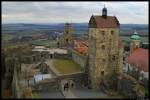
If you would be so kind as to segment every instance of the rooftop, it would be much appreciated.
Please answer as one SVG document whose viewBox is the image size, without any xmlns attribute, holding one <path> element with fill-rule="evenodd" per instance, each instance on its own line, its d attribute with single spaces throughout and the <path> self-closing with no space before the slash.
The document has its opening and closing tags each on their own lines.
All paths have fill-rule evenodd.
<svg viewBox="0 0 150 100">
<path fill-rule="evenodd" d="M 74 46 L 75 50 L 82 54 L 88 54 L 88 45 L 87 41 L 74 41 Z"/>
<path fill-rule="evenodd" d="M 43 80 L 52 78 L 51 74 L 36 74 L 38 75 L 34 75 L 35 82 L 38 82 Z"/>
<path fill-rule="evenodd" d="M 128 59 L 128 63 L 137 67 L 141 70 L 145 71 L 143 72 L 148 72 L 148 60 L 149 62 L 148 53 L 148 49 L 139 48 L 137 49 L 130 55 Z"/>
<path fill-rule="evenodd" d="M 119 28 L 120 25 L 119 22 L 115 16 L 108 16 L 105 18 L 102 16 L 98 16 L 92 15 L 92 16 L 89 22 L 90 27 L 93 26 L 93 23 L 95 27 L 100 28 Z"/>
<path fill-rule="evenodd" d="M 131 35 L 130 39 L 133 40 L 140 40 L 141 38 L 136 31 L 132 34 L 134 35 Z"/>
</svg>

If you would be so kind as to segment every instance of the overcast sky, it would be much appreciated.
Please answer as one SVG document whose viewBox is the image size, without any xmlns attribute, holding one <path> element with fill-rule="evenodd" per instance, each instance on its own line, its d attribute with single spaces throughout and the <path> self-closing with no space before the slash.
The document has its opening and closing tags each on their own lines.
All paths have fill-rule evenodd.
<svg viewBox="0 0 150 100">
<path fill-rule="evenodd" d="M 53 23 L 70 22 L 75 23 L 84 22 L 88 22 L 92 14 L 95 15 L 101 15 L 102 13 L 102 8 L 104 7 L 104 3 L 106 7 L 108 12 L 108 15 L 113 16 L 115 15 L 117 17 L 121 24 L 129 23 L 130 24 L 148 24 L 148 2 L 2 2 L 2 23 Z"/>
</svg>

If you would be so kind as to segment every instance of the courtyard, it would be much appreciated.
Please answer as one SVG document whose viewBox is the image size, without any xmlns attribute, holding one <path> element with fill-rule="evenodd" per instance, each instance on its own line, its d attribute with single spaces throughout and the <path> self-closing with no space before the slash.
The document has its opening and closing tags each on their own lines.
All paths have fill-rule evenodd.
<svg viewBox="0 0 150 100">
<path fill-rule="evenodd" d="M 62 74 L 69 74 L 79 72 L 81 72 L 81 68 L 79 64 L 75 63 L 73 60 L 59 59 L 54 59 L 53 63 L 54 63 L 55 68 Z"/>
</svg>

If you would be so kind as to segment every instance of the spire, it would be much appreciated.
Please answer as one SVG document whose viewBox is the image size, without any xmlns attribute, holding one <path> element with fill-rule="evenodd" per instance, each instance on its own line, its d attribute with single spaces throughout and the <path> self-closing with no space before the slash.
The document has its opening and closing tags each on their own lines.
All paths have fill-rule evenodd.
<svg viewBox="0 0 150 100">
<path fill-rule="evenodd" d="M 137 31 L 135 30 L 134 29 L 134 34 L 138 35 Z"/>
<path fill-rule="evenodd" d="M 104 3 L 104 8 L 102 10 L 102 16 L 106 18 L 107 16 L 107 8 L 105 8 L 105 4 Z"/>
</svg>

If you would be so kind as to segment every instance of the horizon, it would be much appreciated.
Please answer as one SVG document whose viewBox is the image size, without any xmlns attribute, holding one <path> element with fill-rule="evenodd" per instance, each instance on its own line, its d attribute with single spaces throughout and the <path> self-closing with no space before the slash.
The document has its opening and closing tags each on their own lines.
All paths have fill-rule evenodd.
<svg viewBox="0 0 150 100">
<path fill-rule="evenodd" d="M 56 24 L 64 24 L 68 22 L 62 22 L 58 23 L 60 22 L 56 23 L 23 23 L 19 22 L 21 23 L 1 23 L 4 24 L 33 24 L 37 25 L 38 24 L 43 25 Z M 123 25 L 125 24 L 125 25 L 129 24 L 132 25 L 150 25 L 148 24 L 139 24 L 127 23 L 119 23 Z M 77 22 L 75 23 L 71 23 L 74 24 L 88 24 L 88 22 Z"/>
<path fill-rule="evenodd" d="M 2 23 L 45 23 L 63 23 L 67 22 L 74 23 L 88 23 L 89 20 L 92 15 L 101 15 L 102 11 L 102 8 L 105 6 L 106 7 L 108 12 L 108 16 L 116 16 L 118 19 L 120 23 L 125 24 L 130 24 L 128 23 L 135 24 L 149 24 L 148 21 L 148 2 L 102 2 L 95 2 L 91 1 L 93 2 L 2 2 Z"/>
</svg>

